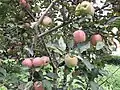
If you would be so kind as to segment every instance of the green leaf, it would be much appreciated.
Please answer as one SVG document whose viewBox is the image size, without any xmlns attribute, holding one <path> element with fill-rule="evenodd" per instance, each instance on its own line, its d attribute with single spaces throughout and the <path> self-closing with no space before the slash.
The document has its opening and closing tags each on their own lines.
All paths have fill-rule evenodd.
<svg viewBox="0 0 120 90">
<path fill-rule="evenodd" d="M 53 50 L 55 52 L 61 55 L 62 55 L 61 49 L 60 51 L 54 44 L 47 44 L 47 46 L 48 48 Z"/>
<path fill-rule="evenodd" d="M 86 43 L 82 43 L 78 44 L 78 49 L 79 47 L 81 54 L 84 50 L 85 51 L 90 48 L 90 42 L 84 42 Z"/>
<path fill-rule="evenodd" d="M 110 18 L 107 22 L 107 24 L 109 24 L 115 22 L 115 21 L 120 19 L 120 17 L 114 17 Z"/>
<path fill-rule="evenodd" d="M 91 89 L 94 90 L 103 90 L 103 88 L 99 86 L 96 82 L 92 81 L 90 81 Z"/>
<path fill-rule="evenodd" d="M 23 90 L 31 90 L 32 86 L 33 86 L 33 82 L 32 81 L 28 82 L 25 86 L 25 89 Z"/>
<path fill-rule="evenodd" d="M 58 75 L 55 73 L 47 73 L 46 77 L 47 75 L 49 78 L 56 79 L 58 78 Z"/>
<path fill-rule="evenodd" d="M 61 36 L 58 42 L 59 46 L 61 49 L 62 50 L 64 51 L 66 49 L 66 45 L 62 37 L 63 36 Z"/>
<path fill-rule="evenodd" d="M 103 42 L 97 42 L 96 46 L 96 50 L 98 50 L 102 49 L 105 45 Z"/>
<path fill-rule="evenodd" d="M 1 75 L 6 76 L 6 72 L 7 73 L 5 69 L 0 67 L 0 74 L 3 74 Z"/>
<path fill-rule="evenodd" d="M 23 48 L 28 51 L 30 55 L 31 53 L 32 57 L 34 54 L 33 50 L 31 48 L 25 47 Z"/>
<path fill-rule="evenodd" d="M 44 90 L 52 90 L 51 82 L 47 80 L 42 80 L 44 88 L 46 89 Z"/>
<path fill-rule="evenodd" d="M 0 86 L 0 90 L 9 90 L 4 86 Z"/>
<path fill-rule="evenodd" d="M 74 29 L 75 28 L 79 28 L 79 24 L 75 24 L 77 23 L 73 24 Z"/>
<path fill-rule="evenodd" d="M 108 75 L 108 72 L 105 70 L 99 70 L 99 74 L 106 76 Z"/>
<path fill-rule="evenodd" d="M 86 66 L 90 71 L 95 67 L 91 64 L 90 63 L 88 60 L 86 60 L 79 56 L 77 56 Z"/>
</svg>

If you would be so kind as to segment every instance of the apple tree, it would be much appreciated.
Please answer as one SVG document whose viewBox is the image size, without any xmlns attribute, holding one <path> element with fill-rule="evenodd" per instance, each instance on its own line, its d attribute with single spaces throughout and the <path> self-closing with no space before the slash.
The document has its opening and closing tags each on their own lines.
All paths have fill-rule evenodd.
<svg viewBox="0 0 120 90">
<path fill-rule="evenodd" d="M 120 38 L 119 34 L 120 34 L 119 30 L 120 26 L 120 4 L 119 0 L 74 0 L 0 0 L 0 44 L 1 42 L 0 49 L 0 90 L 61 90 L 105 90 L 101 85 L 105 82 L 100 83 L 98 77 L 106 75 L 106 73 L 104 70 L 105 65 L 107 62 L 107 58 L 113 55 L 112 51 L 116 51 L 116 50 L 120 49 Z"/>
</svg>

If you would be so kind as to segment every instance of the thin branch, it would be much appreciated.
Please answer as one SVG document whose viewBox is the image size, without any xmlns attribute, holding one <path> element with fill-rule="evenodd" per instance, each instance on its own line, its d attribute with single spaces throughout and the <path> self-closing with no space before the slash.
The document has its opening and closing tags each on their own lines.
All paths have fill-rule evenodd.
<svg viewBox="0 0 120 90">
<path fill-rule="evenodd" d="M 101 8 L 96 9 L 95 12 L 96 12 L 105 8 L 109 6 L 111 4 L 108 3 Z"/>
<path fill-rule="evenodd" d="M 53 5 L 57 0 L 52 1 L 51 3 L 42 15 L 38 20 L 36 24 L 39 25 L 42 21 L 45 15 Z"/>
<path fill-rule="evenodd" d="M 29 10 L 24 7 L 23 8 L 27 13 L 33 20 L 34 21 L 35 21 L 35 17 L 33 15 Z"/>
<path fill-rule="evenodd" d="M 46 45 L 45 41 L 43 37 L 41 37 L 42 42 L 46 51 L 48 56 L 49 56 L 50 60 L 52 63 L 51 63 L 53 67 L 53 69 L 56 69 L 56 67 L 53 62 L 51 58 L 51 55 Z M 38 28 L 40 29 L 39 26 Z M 41 32 L 40 31 L 40 33 L 41 33 Z"/>
<path fill-rule="evenodd" d="M 78 20 L 78 18 L 73 18 L 75 19 L 72 19 L 64 23 L 63 23 L 60 25 L 53 28 L 52 29 L 42 33 L 39 35 L 37 36 L 40 37 L 45 36 L 47 34 L 59 29 L 60 28 L 67 25 L 72 22 L 76 20 Z M 82 22 L 85 18 L 82 18 L 81 21 Z"/>
<path fill-rule="evenodd" d="M 51 3 L 42 15 L 38 20 L 34 26 L 34 28 L 36 33 L 33 38 L 34 42 L 33 40 L 32 46 L 32 48 L 35 43 L 35 47 L 36 49 L 36 44 L 38 36 L 41 32 L 39 30 L 39 25 L 42 21 L 45 15 L 48 11 L 53 5 L 56 0 L 55 0 L 52 2 Z M 28 14 L 30 15 L 29 12 Z M 45 49 L 46 49 L 46 48 L 45 47 Z"/>
</svg>

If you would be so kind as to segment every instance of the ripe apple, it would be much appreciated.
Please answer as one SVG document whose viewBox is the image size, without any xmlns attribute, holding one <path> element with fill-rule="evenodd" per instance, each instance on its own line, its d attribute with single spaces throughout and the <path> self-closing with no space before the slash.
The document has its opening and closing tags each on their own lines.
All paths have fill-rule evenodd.
<svg viewBox="0 0 120 90">
<path fill-rule="evenodd" d="M 77 57 L 73 56 L 71 56 L 68 54 L 66 54 L 65 57 L 65 63 L 68 67 L 72 67 L 77 66 L 78 61 Z"/>
<path fill-rule="evenodd" d="M 101 35 L 99 34 L 95 34 L 91 36 L 91 44 L 95 46 L 96 46 L 97 42 L 104 40 L 103 39 Z"/>
<path fill-rule="evenodd" d="M 52 19 L 50 17 L 46 16 L 44 16 L 42 23 L 44 26 L 48 26 L 48 25 L 52 24 Z"/>
<path fill-rule="evenodd" d="M 26 6 L 27 3 L 26 0 L 19 0 L 19 3 L 24 6 Z"/>
<path fill-rule="evenodd" d="M 28 1 L 25 0 L 19 0 L 19 3 L 23 6 L 28 9 L 30 9 L 30 4 L 26 2 Z"/>
<path fill-rule="evenodd" d="M 42 56 L 41 59 L 42 61 L 43 59 L 44 63 L 43 65 L 45 66 L 49 64 L 50 60 L 48 56 Z"/>
<path fill-rule="evenodd" d="M 81 42 L 84 42 L 86 40 L 86 36 L 85 32 L 81 30 L 78 30 L 74 32 L 73 35 L 75 43 L 77 44 Z"/>
<path fill-rule="evenodd" d="M 34 84 L 34 90 L 44 90 L 42 83 L 43 82 L 39 82 L 37 80 Z"/>
<path fill-rule="evenodd" d="M 76 15 L 87 14 L 94 15 L 95 10 L 92 4 L 93 3 L 91 3 L 87 1 L 83 1 L 80 5 L 79 3 L 78 6 L 76 8 L 76 14 L 75 12 Z"/>
<path fill-rule="evenodd" d="M 32 67 L 32 62 L 31 58 L 27 58 L 22 61 L 22 65 L 29 67 Z"/>
<path fill-rule="evenodd" d="M 38 66 L 42 66 L 44 63 L 44 61 L 39 57 L 37 57 L 33 59 L 33 66 L 37 67 Z"/>
</svg>

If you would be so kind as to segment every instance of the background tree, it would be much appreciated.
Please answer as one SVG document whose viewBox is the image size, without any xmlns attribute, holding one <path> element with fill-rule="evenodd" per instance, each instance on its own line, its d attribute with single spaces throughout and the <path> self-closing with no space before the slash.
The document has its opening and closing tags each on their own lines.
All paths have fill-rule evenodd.
<svg viewBox="0 0 120 90">
<path fill-rule="evenodd" d="M 119 35 L 120 21 L 119 12 L 120 14 L 119 1 L 114 1 L 114 2 L 110 0 L 98 2 L 97 0 L 90 0 L 86 1 L 82 0 L 6 0 L 4 1 L 0 1 L 0 52 L 1 63 L 0 70 L 0 82 L 3 84 L 0 84 L 2 87 L 4 86 L 10 90 L 16 89 L 25 90 L 43 90 L 43 88 L 46 90 L 101 90 L 103 89 L 96 79 L 100 76 L 105 76 L 104 68 L 108 57 L 110 57 L 113 50 L 119 48 L 119 43 L 120 39 Z"/>
</svg>

